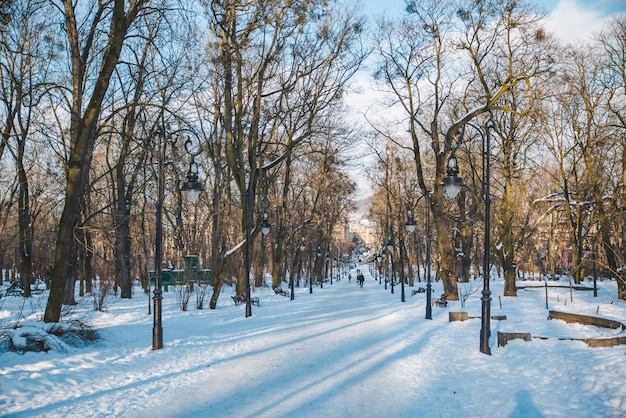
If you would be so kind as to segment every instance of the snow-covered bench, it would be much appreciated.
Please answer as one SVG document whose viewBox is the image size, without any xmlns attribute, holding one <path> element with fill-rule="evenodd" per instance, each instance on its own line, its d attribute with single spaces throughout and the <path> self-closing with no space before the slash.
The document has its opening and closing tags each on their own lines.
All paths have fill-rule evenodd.
<svg viewBox="0 0 626 418">
<path fill-rule="evenodd" d="M 444 294 L 441 295 L 440 298 L 435 298 L 433 301 L 433 305 L 439 307 L 446 307 L 447 305 L 447 297 L 444 292 Z"/>
<path fill-rule="evenodd" d="M 275 293 L 275 294 L 284 296 L 288 296 L 288 292 L 279 287 L 277 287 L 273 289 Z"/>
<path fill-rule="evenodd" d="M 245 296 L 237 295 L 231 296 L 231 297 L 236 305 L 245 304 L 246 300 Z M 251 297 L 250 302 L 251 300 L 251 304 L 255 304 L 258 306 L 260 306 L 259 298 L 257 297 Z"/>
<path fill-rule="evenodd" d="M 22 296 L 23 294 L 23 290 L 22 285 L 18 281 L 14 281 L 6 291 L 4 296 Z"/>
<path fill-rule="evenodd" d="M 46 288 L 40 287 L 40 285 L 38 281 L 35 286 L 36 287 L 31 287 L 31 293 L 34 295 L 42 294 Z"/>
</svg>

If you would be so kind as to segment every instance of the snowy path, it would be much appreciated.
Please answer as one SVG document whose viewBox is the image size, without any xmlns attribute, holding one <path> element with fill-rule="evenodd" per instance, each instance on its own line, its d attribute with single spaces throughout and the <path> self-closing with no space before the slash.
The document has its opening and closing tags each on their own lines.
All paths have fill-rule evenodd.
<svg viewBox="0 0 626 418">
<path fill-rule="evenodd" d="M 387 313 L 388 306 L 381 306 L 378 298 L 372 296 L 380 291 L 371 278 L 364 288 L 340 283 L 325 291 L 335 293 L 333 298 L 321 298 L 296 305 L 287 313 L 289 320 L 280 319 L 280 327 L 272 327 L 272 314 L 261 313 L 251 321 L 251 329 L 244 333 L 236 344 L 245 346 L 232 349 L 238 355 L 208 365 L 207 370 L 194 378 L 195 391 L 178 391 L 163 399 L 157 410 L 168 415 L 181 416 L 181 399 L 193 407 L 184 411 L 184 416 L 195 416 L 212 410 L 237 412 L 237 416 L 292 416 L 305 417 L 334 416 L 338 417 L 406 415 L 415 403 L 406 393 L 414 393 L 419 383 L 415 375 L 416 368 L 425 373 L 424 365 L 410 359 L 415 357 L 410 340 L 397 327 L 410 328 L 409 324 L 399 316 Z M 273 307 L 277 312 L 284 314 L 283 307 Z M 407 363 L 415 363 L 408 368 Z"/>
<path fill-rule="evenodd" d="M 622 389 L 626 380 L 625 348 L 588 348 L 583 343 L 556 339 L 511 342 L 504 348 L 495 347 L 495 334 L 498 330 L 529 331 L 534 335 L 558 335 L 573 328 L 560 321 L 546 321 L 545 300 L 540 290 L 531 290 L 505 300 L 502 311 L 494 300 L 491 313 L 508 315 L 509 320 L 492 322 L 491 357 L 478 352 L 480 320 L 448 323 L 448 311 L 461 309 L 455 301 L 446 309 L 433 308 L 433 320 L 424 320 L 424 293 L 413 296 L 407 287 L 405 304 L 400 302 L 400 286 L 393 295 L 365 272 L 365 287 L 344 280 L 309 294 L 306 288 L 297 289 L 296 300 L 274 295 L 270 289 L 258 289 L 262 307 L 253 306 L 253 317 L 244 319 L 244 306 L 234 306 L 227 293 L 222 296 L 218 310 L 177 310 L 173 291 L 164 295 L 164 349 L 150 350 L 152 321 L 145 311 L 145 296 L 139 295 L 132 300 L 119 301 L 106 313 L 92 313 L 94 323 L 105 331 L 103 344 L 66 353 L 26 354 L 3 353 L 0 368 L 0 416 L 23 417 L 322 417 L 326 418 L 483 417 L 626 417 L 626 397 Z M 602 290 L 604 315 L 624 320 L 623 304 L 611 304 L 611 287 Z M 598 301 L 577 300 L 565 307 L 594 312 Z M 467 302 L 470 316 L 481 312 L 478 295 Z M 564 303 L 563 290 L 552 290 L 551 303 Z M 436 283 L 434 296 L 442 292 Z"/>
</svg>

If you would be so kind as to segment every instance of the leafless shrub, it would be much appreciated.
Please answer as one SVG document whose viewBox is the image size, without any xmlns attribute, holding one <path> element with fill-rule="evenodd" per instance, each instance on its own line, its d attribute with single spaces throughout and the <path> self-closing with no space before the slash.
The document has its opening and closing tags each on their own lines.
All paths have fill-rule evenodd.
<svg viewBox="0 0 626 418">
<path fill-rule="evenodd" d="M 182 311 L 188 311 L 188 305 L 192 292 L 193 294 L 193 290 L 189 282 L 181 285 L 177 286 L 177 303 Z"/>
<path fill-rule="evenodd" d="M 204 306 L 204 302 L 206 294 L 208 293 L 209 285 L 209 284 L 201 282 L 203 283 L 197 283 L 196 296 L 196 309 L 202 310 Z"/>
<path fill-rule="evenodd" d="M 93 281 L 92 294 L 94 306 L 94 309 L 98 311 L 105 311 L 107 307 L 107 299 L 111 292 L 113 285 L 113 281 L 109 279 L 98 278 Z"/>
<path fill-rule="evenodd" d="M 480 291 L 481 287 L 477 285 L 475 286 L 478 280 L 474 280 L 464 283 L 458 283 L 459 299 L 461 303 L 461 307 L 464 308 L 467 300 L 469 296 Z"/>
</svg>

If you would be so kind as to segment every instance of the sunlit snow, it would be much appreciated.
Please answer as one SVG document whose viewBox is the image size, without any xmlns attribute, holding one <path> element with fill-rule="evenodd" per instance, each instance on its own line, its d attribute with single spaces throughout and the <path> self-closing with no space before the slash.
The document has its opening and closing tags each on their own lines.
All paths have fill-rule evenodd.
<svg viewBox="0 0 626 418">
<path fill-rule="evenodd" d="M 107 312 L 95 312 L 89 296 L 81 300 L 72 315 L 87 320 L 99 329 L 104 339 L 92 346 L 63 348 L 43 353 L 0 352 L 0 415 L 14 417 L 332 417 L 626 417 L 626 345 L 591 349 L 584 342 L 559 338 L 602 338 L 622 335 L 622 331 L 547 320 L 544 281 L 523 281 L 517 297 L 504 297 L 501 279 L 492 279 L 492 315 L 506 315 L 506 320 L 491 321 L 491 356 L 479 353 L 481 279 L 466 285 L 469 296 L 463 309 L 457 300 L 443 308 L 433 307 L 431 320 L 425 320 L 425 293 L 412 294 L 413 287 L 406 287 L 406 303 L 400 301 L 401 287 L 396 285 L 394 295 L 371 276 L 368 266 L 358 266 L 367 276 L 363 289 L 345 278 L 309 292 L 308 287 L 296 288 L 296 300 L 274 294 L 270 288 L 256 288 L 253 295 L 260 298 L 260 307 L 253 306 L 253 317 L 244 318 L 245 307 L 232 304 L 233 289 L 225 287 L 216 310 L 177 310 L 175 287 L 163 295 L 164 349 L 151 351 L 153 318 L 148 313 L 148 298 L 138 287 L 132 300 L 109 299 Z M 565 281 L 548 282 L 548 309 L 594 316 L 626 322 L 626 302 L 618 300 L 615 281 L 598 281 L 598 298 L 590 291 L 573 290 L 573 301 Z M 18 296 L 0 299 L 0 322 L 5 331 L 15 324 L 15 315 L 22 309 L 31 327 L 41 315 L 47 293 L 26 301 Z M 504 347 L 497 347 L 496 332 L 529 332 L 534 338 L 530 341 L 512 340 Z M 449 311 L 467 311 L 473 319 L 462 322 L 449 322 Z M 434 298 L 442 293 L 441 283 L 434 283 Z"/>
</svg>

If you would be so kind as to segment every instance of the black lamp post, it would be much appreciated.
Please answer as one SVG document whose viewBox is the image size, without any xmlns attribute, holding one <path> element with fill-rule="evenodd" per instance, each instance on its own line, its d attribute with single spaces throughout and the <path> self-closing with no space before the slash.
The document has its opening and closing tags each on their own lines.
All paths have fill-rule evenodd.
<svg viewBox="0 0 626 418">
<path fill-rule="evenodd" d="M 297 273 L 299 278 L 303 255 L 306 248 L 305 242 L 303 237 L 302 241 L 298 248 L 299 248 L 299 258 L 300 256 L 298 267 L 298 271 Z M 290 274 L 290 289 L 291 291 L 290 300 L 294 300 L 295 298 L 294 279 L 293 275 Z"/>
<path fill-rule="evenodd" d="M 380 286 L 382 283 L 382 277 L 380 273 L 381 273 L 381 260 L 382 258 L 381 254 L 377 254 L 376 258 L 377 264 L 377 273 L 376 273 L 378 278 L 379 284 Z"/>
<path fill-rule="evenodd" d="M 430 224 L 430 193 L 428 193 L 423 195 L 418 199 L 416 205 L 424 197 L 426 197 L 426 241 L 426 274 L 427 278 L 426 297 L 425 319 L 432 319 L 432 307 L 431 296 L 432 290 L 430 264 L 431 241 Z M 406 227 L 409 232 L 414 232 L 416 227 L 416 223 L 413 217 L 412 211 L 409 211 Z"/>
<path fill-rule="evenodd" d="M 324 280 L 326 280 L 329 270 L 330 262 L 330 258 L 329 253 L 326 253 L 325 260 L 324 277 L 322 277 L 321 288 L 323 288 L 323 284 Z M 330 267 L 330 272 L 332 276 L 332 267 Z"/>
<path fill-rule="evenodd" d="M 596 265 L 598 264 L 598 260 L 597 258 L 598 256 L 594 248 L 594 252 L 592 253 L 593 257 L 593 297 L 596 298 L 598 297 L 598 277 L 596 269 Z"/>
<path fill-rule="evenodd" d="M 249 186 L 246 186 L 244 197 L 244 220 L 246 236 L 245 237 L 245 269 L 246 301 L 245 318 L 252 316 L 251 297 L 250 270 L 251 270 L 250 247 L 249 243 L 251 235 L 250 226 L 250 217 L 251 207 Z"/>
<path fill-rule="evenodd" d="M 379 255 L 376 253 L 375 255 L 374 253 L 375 270 L 375 274 L 374 278 L 376 281 L 379 277 L 378 265 Z M 380 282 L 379 283 L 380 285 Z"/>
<path fill-rule="evenodd" d="M 390 254 L 391 264 L 391 292 L 393 295 L 394 291 L 394 287 L 395 275 L 394 269 L 393 250 L 393 243 L 391 237 L 390 237 L 386 245 L 389 256 Z"/>
<path fill-rule="evenodd" d="M 400 261 L 400 268 L 399 270 L 401 286 L 401 302 L 406 302 L 405 293 L 405 284 L 406 276 L 405 278 L 404 260 L 405 256 L 404 252 L 405 248 L 404 241 L 402 233 L 399 233 L 398 236 L 399 251 Z"/>
<path fill-rule="evenodd" d="M 166 135 L 164 127 L 155 131 L 158 141 L 158 186 L 156 207 L 155 244 L 155 275 L 154 304 L 154 312 L 152 350 L 162 349 L 163 345 L 162 308 L 162 246 L 163 236 L 162 213 L 165 191 L 165 159 L 168 141 L 173 148 L 179 137 L 184 137 L 184 148 L 191 157 L 186 183 L 181 184 L 181 190 L 185 192 L 190 202 L 195 203 L 200 192 L 204 190 L 198 179 L 198 167 L 194 159 L 200 152 L 200 139 L 195 132 L 184 128 Z"/>
<path fill-rule="evenodd" d="M 245 217 L 246 229 L 245 255 L 246 293 L 246 307 L 245 318 L 252 316 L 251 291 L 251 283 L 250 281 L 251 265 L 250 244 L 251 230 L 249 218 L 251 214 L 251 203 L 248 190 L 247 189 L 245 194 L 246 206 L 246 213 Z M 268 218 L 268 214 L 264 211 L 262 218 L 261 225 L 260 225 L 262 234 L 266 235 L 270 232 L 271 226 Z"/>
<path fill-rule="evenodd" d="M 483 147 L 482 153 L 483 161 L 483 173 L 482 184 L 484 192 L 485 210 L 485 219 L 483 273 L 482 309 L 480 338 L 480 351 L 485 354 L 491 354 L 489 345 L 489 341 L 491 333 L 490 328 L 490 308 L 491 294 L 489 286 L 490 274 L 489 270 L 490 260 L 490 206 L 491 202 L 490 195 L 490 129 L 494 126 L 490 118 L 485 125 L 484 132 L 480 127 L 468 122 L 464 124 L 474 128 L 479 134 L 481 138 Z M 456 197 L 463 183 L 462 179 L 458 176 L 458 167 L 454 149 L 448 161 L 447 175 L 443 180 L 442 184 L 445 188 L 447 195 L 452 198 Z"/>
<path fill-rule="evenodd" d="M 322 255 L 321 249 L 320 246 L 317 247 L 315 264 L 317 267 L 317 263 L 319 263 L 319 260 Z M 311 277 L 309 281 L 310 285 L 310 293 L 313 293 L 313 289 L 312 284 L 313 277 Z"/>
<path fill-rule="evenodd" d="M 381 266 L 381 270 L 385 270 L 385 275 L 387 274 L 386 269 L 384 262 L 386 259 L 387 251 L 385 247 L 383 247 L 381 251 L 381 257 L 383 261 L 383 265 Z M 389 278 L 385 277 L 384 287 L 385 291 L 387 289 L 387 285 L 388 279 Z M 382 276 L 381 274 L 379 277 L 379 284 L 381 284 Z"/>
<path fill-rule="evenodd" d="M 592 262 L 593 262 L 593 291 L 594 297 L 597 297 L 597 278 L 596 273 L 597 275 L 596 264 L 597 262 L 595 248 L 590 249 L 586 248 L 585 250 L 590 257 Z"/>
</svg>

